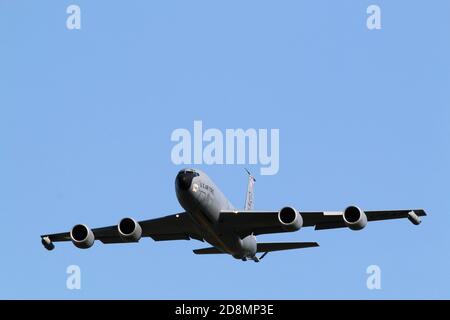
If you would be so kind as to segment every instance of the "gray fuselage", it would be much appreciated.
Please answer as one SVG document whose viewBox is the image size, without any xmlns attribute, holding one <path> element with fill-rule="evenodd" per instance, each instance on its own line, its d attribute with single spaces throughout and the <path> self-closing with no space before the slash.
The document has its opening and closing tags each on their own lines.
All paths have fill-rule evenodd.
<svg viewBox="0 0 450 320">
<path fill-rule="evenodd" d="M 175 186 L 177 198 L 180 204 L 192 218 L 203 234 L 204 239 L 222 252 L 230 254 L 237 259 L 255 258 L 257 247 L 256 236 L 250 235 L 242 239 L 237 235 L 233 233 L 233 230 L 226 227 L 220 223 L 220 213 L 224 210 L 228 211 L 236 209 L 220 190 L 205 173 L 198 170 L 184 169 L 179 172 L 175 180 Z"/>
</svg>

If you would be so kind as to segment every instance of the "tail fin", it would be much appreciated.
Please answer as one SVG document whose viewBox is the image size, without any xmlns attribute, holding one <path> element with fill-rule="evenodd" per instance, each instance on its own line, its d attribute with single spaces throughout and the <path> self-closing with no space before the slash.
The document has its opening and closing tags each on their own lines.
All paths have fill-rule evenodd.
<svg viewBox="0 0 450 320">
<path fill-rule="evenodd" d="M 248 182 L 248 186 L 246 195 L 245 204 L 244 210 L 247 211 L 253 210 L 254 206 L 254 200 L 253 202 L 254 194 L 254 184 L 256 181 L 256 180 L 247 169 L 245 169 L 248 174 L 249 178 Z"/>
</svg>

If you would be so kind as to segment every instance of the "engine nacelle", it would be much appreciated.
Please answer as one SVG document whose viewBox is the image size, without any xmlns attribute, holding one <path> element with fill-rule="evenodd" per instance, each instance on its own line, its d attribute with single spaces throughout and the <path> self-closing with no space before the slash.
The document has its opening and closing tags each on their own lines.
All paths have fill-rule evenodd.
<svg viewBox="0 0 450 320">
<path fill-rule="evenodd" d="M 138 242 L 140 239 L 142 235 L 142 229 L 138 222 L 137 223 L 134 219 L 126 217 L 122 219 L 117 226 L 119 234 L 122 239 L 123 240 L 129 242 Z"/>
<path fill-rule="evenodd" d="M 303 225 L 303 221 L 302 217 L 295 208 L 291 207 L 284 207 L 279 211 L 278 215 L 278 219 L 281 224 L 286 231 L 296 231 L 300 229 Z"/>
<path fill-rule="evenodd" d="M 81 249 L 85 249 L 90 248 L 94 244 L 95 238 L 95 237 L 91 229 L 85 225 L 81 224 L 77 224 L 71 229 L 70 233 L 70 237 L 72 241 L 73 244 L 77 247 Z"/>
<path fill-rule="evenodd" d="M 358 207 L 354 206 L 349 206 L 344 210 L 343 217 L 346 226 L 352 230 L 360 230 L 364 228 L 367 224 L 368 221 L 365 212 Z"/>
</svg>

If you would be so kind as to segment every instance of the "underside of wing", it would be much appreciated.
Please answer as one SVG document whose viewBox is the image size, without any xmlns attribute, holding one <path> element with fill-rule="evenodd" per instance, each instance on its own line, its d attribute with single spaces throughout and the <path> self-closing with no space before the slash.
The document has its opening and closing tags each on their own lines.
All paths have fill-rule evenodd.
<svg viewBox="0 0 450 320">
<path fill-rule="evenodd" d="M 140 222 L 143 230 L 143 236 L 150 236 L 154 241 L 177 240 L 186 240 L 195 239 L 203 242 L 203 235 L 201 231 L 188 213 L 181 213 L 179 214 L 169 216 Z"/>
<path fill-rule="evenodd" d="M 349 225 L 344 218 L 345 211 L 306 212 L 302 212 L 303 224 L 304 227 L 315 227 L 315 230 L 324 230 L 329 229 L 349 227 Z M 415 224 L 420 224 L 420 217 L 427 215 L 423 209 L 393 210 L 363 211 L 356 207 L 348 207 L 346 210 L 350 208 L 359 209 L 361 213 L 367 217 L 367 222 L 377 221 L 406 218 Z"/>
<path fill-rule="evenodd" d="M 278 212 L 272 211 L 222 211 L 220 217 L 219 222 L 223 228 L 236 234 L 242 237 L 252 234 L 256 235 L 263 234 L 286 232 L 285 228 L 280 222 L 278 218 Z"/>
<path fill-rule="evenodd" d="M 297 212 L 301 217 L 302 222 L 300 227 L 313 227 L 317 230 L 319 230 L 348 227 L 354 230 L 358 230 L 363 228 L 367 222 L 385 220 L 406 218 L 415 224 L 420 224 L 420 217 L 427 215 L 423 209 L 394 210 L 364 211 L 353 205 L 342 211 Z M 295 219 L 288 223 L 283 223 L 280 218 L 280 214 L 286 209 L 295 210 L 291 208 L 287 207 L 279 211 L 221 211 L 220 222 L 224 228 L 233 232 L 241 236 L 286 232 L 295 231 L 299 229 L 295 224 Z"/>
<path fill-rule="evenodd" d="M 118 225 L 114 225 L 106 227 L 91 229 L 84 225 L 76 225 L 70 232 L 42 235 L 41 237 L 43 246 L 51 251 L 54 247 L 53 242 L 68 241 L 72 241 L 78 248 L 87 248 L 93 245 L 94 240 L 98 240 L 105 244 L 122 243 L 137 242 L 142 237 L 150 237 L 156 241 L 173 240 L 187 240 L 194 239 L 203 241 L 203 234 L 187 213 L 186 212 L 154 219 L 137 222 L 130 218 L 121 219 L 121 223 L 125 220 L 124 228 L 128 229 L 129 233 L 119 231 Z"/>
</svg>

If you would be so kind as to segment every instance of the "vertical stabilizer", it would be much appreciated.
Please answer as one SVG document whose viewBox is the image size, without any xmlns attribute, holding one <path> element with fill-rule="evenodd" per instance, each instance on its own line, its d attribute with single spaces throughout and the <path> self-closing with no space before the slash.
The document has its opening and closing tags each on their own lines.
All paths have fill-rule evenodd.
<svg viewBox="0 0 450 320">
<path fill-rule="evenodd" d="M 255 179 L 247 169 L 245 169 L 248 174 L 249 178 L 248 179 L 248 186 L 246 195 L 244 211 L 250 211 L 254 209 L 254 200 L 253 202 L 254 194 L 254 184 L 256 181 Z"/>
</svg>

